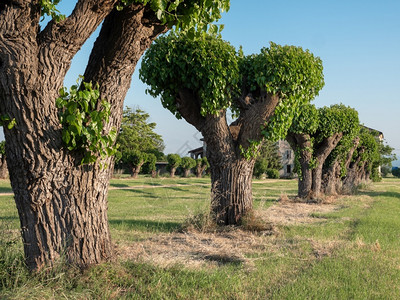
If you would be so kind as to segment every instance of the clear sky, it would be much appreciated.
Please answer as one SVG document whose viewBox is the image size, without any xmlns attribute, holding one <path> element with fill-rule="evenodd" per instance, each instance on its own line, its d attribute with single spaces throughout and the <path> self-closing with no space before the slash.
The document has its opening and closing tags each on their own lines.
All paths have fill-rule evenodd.
<svg viewBox="0 0 400 300">
<path fill-rule="evenodd" d="M 243 46 L 245 54 L 257 53 L 271 41 L 280 44 L 302 46 L 321 58 L 324 66 L 325 86 L 314 102 L 318 107 L 341 102 L 356 109 L 359 113 L 360 120 L 367 126 L 383 132 L 387 143 L 396 149 L 397 155 L 400 159 L 400 95 L 398 91 L 400 87 L 400 0 L 394 0 L 346 0 L 326 1 L 316 0 L 283 0 L 279 1 L 265 0 L 231 0 L 231 10 L 223 16 L 220 22 L 226 26 L 222 33 L 223 38 L 236 47 Z M 165 153 L 179 153 L 183 155 L 191 148 L 199 147 L 200 136 L 193 127 L 182 120 L 176 120 L 169 111 L 163 108 L 159 100 L 145 94 L 146 87 L 138 78 L 139 63 L 132 80 L 132 84 L 125 101 L 126 106 L 139 106 L 150 114 L 151 120 L 157 123 L 156 131 L 163 136 L 166 146 Z M 75 58 L 64 84 L 68 86 L 74 83 L 78 75 L 83 73 L 94 37 L 85 44 Z M 68 15 L 76 1 L 62 0 L 59 6 L 60 11 Z M 400 165 L 400 161 L 393 165 Z"/>
</svg>

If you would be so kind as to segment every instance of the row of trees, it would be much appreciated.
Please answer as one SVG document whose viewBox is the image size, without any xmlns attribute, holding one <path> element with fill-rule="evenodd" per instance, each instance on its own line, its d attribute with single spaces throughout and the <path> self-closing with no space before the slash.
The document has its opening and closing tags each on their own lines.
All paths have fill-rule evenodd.
<svg viewBox="0 0 400 300">
<path fill-rule="evenodd" d="M 162 104 L 177 117 L 185 119 L 202 133 L 207 144 L 207 156 L 210 164 L 212 187 L 212 211 L 216 222 L 221 225 L 238 224 L 243 216 L 252 209 L 251 181 L 256 154 L 262 140 L 284 138 L 299 110 L 316 96 L 324 84 L 321 59 L 299 47 L 271 44 L 258 54 L 246 56 L 218 37 L 203 35 L 195 30 L 216 32 L 216 25 L 206 26 L 219 18 L 223 10 L 229 9 L 229 0 L 168 1 L 138 0 L 79 0 L 70 16 L 66 17 L 58 15 L 54 5 L 60 1 L 3 1 L 0 5 L 0 118 L 16 125 L 4 127 L 6 157 L 16 204 L 20 218 L 26 262 L 30 269 L 39 269 L 63 257 L 70 263 L 83 267 L 109 259 L 113 254 L 107 215 L 107 193 L 114 162 L 111 138 L 123 122 L 123 103 L 137 63 L 145 51 L 156 38 L 174 26 L 183 33 L 163 36 L 146 52 L 140 76 L 150 87 L 150 94 L 161 97 Z M 75 55 L 100 24 L 101 29 L 92 49 L 84 74 L 84 82 L 67 92 L 62 88 L 65 76 Z M 39 24 L 43 14 L 50 14 L 54 19 L 42 28 Z M 232 110 L 237 118 L 233 123 L 227 124 L 226 111 Z M 83 164 L 85 157 L 90 157 L 89 164 Z M 128 129 L 122 127 L 121 134 Z"/>
<path fill-rule="evenodd" d="M 299 176 L 298 196 L 302 198 L 319 200 L 324 194 L 333 195 L 352 192 L 361 183 L 371 180 L 380 180 L 379 167 L 389 163 L 396 158 L 391 154 L 393 149 L 388 146 L 383 145 L 378 132 L 360 125 L 357 111 L 342 104 L 334 105 L 317 109 L 314 105 L 309 104 L 303 107 L 301 111 L 293 121 L 286 138 L 295 152 L 296 170 Z"/>
</svg>

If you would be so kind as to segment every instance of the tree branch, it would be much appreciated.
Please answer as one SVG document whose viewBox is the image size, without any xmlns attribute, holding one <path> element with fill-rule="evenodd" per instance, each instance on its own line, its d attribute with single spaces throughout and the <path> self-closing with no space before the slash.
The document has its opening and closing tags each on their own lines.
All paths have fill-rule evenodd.
<svg viewBox="0 0 400 300">
<path fill-rule="evenodd" d="M 70 66 L 72 59 L 82 46 L 108 14 L 112 11 L 117 0 L 79 0 L 74 9 L 71 15 L 61 22 L 50 21 L 43 31 L 38 34 L 40 66 L 39 74 L 41 74 L 43 81 L 47 78 L 51 78 L 51 84 L 61 86 L 66 73 Z"/>
<path fill-rule="evenodd" d="M 134 4 L 125 8 L 121 11 L 113 10 L 105 19 L 100 32 L 99 36 L 94 44 L 84 76 L 86 81 L 90 81 L 99 84 L 101 97 L 106 99 L 111 105 L 111 114 L 109 126 L 114 126 L 119 128 L 121 120 L 124 100 L 131 83 L 131 79 L 137 63 L 144 52 L 156 38 L 160 34 L 166 32 L 168 29 L 167 25 L 162 25 L 156 16 L 155 12 L 148 6 L 144 6 L 141 4 Z"/>
<path fill-rule="evenodd" d="M 252 99 L 248 95 L 248 102 L 247 109 L 242 110 L 240 116 L 238 120 L 232 124 L 232 126 L 237 126 L 236 132 L 238 130 L 237 139 L 238 144 L 245 148 L 246 148 L 250 145 L 249 140 L 261 140 L 263 137 L 261 128 L 268 122 L 273 115 L 276 107 L 279 101 L 279 96 L 265 93 L 256 100 Z"/>
</svg>

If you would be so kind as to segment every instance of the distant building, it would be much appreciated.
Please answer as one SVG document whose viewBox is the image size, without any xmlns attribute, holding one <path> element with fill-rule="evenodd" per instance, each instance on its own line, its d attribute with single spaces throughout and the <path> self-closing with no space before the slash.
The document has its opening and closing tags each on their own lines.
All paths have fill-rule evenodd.
<svg viewBox="0 0 400 300">
<path fill-rule="evenodd" d="M 281 140 L 277 142 L 279 152 L 281 157 L 281 161 L 282 167 L 279 171 L 280 177 L 287 178 L 295 176 L 294 169 L 294 152 L 291 148 L 288 142 L 284 141 L 285 140 Z M 203 146 L 192 150 L 188 151 L 188 153 L 191 157 L 195 159 L 200 158 L 206 156 L 206 150 L 207 146 L 203 138 L 202 138 Z"/>
</svg>

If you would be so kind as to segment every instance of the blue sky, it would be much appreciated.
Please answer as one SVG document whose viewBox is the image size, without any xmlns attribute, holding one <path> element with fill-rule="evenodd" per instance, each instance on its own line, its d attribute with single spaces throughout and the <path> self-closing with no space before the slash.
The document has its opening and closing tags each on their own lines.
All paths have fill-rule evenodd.
<svg viewBox="0 0 400 300">
<path fill-rule="evenodd" d="M 384 133 L 386 142 L 396 149 L 397 155 L 400 159 L 400 95 L 398 91 L 400 84 L 400 1 L 396 0 L 368 1 L 354 0 L 321 1 L 311 0 L 298 1 L 294 0 L 271 1 L 263 0 L 231 0 L 231 10 L 218 22 L 224 24 L 223 38 L 236 47 L 243 46 L 245 54 L 257 53 L 263 47 L 268 46 L 270 40 L 279 44 L 302 46 L 321 58 L 324 66 L 325 86 L 313 103 L 320 106 L 342 103 L 355 108 L 359 113 L 361 122 Z M 132 79 L 132 84 L 124 105 L 133 107 L 138 106 L 147 111 L 151 116 L 151 120 L 157 123 L 156 131 L 163 136 L 166 146 L 165 152 L 185 154 L 188 149 L 199 146 L 199 135 L 194 128 L 183 120 L 176 120 L 171 113 L 162 107 L 159 100 L 145 94 L 146 87 L 138 78 L 139 64 Z M 76 56 L 64 84 L 68 86 L 74 83 L 78 75 L 83 73 L 95 36 L 92 37 Z M 76 1 L 62 0 L 59 6 L 60 11 L 68 15 Z"/>
</svg>

